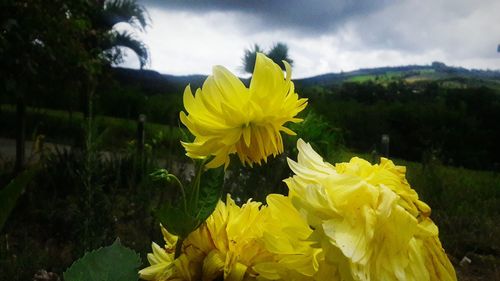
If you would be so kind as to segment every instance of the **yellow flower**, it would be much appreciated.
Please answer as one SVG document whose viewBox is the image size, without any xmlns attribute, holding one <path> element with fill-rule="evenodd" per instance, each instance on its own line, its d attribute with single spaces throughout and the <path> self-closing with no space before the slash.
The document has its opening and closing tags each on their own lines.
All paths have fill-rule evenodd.
<svg viewBox="0 0 500 281">
<path fill-rule="evenodd" d="M 213 214 L 198 229 L 193 232 L 183 241 L 181 254 L 175 261 L 172 256 L 166 256 L 154 246 L 153 253 L 148 255 L 151 266 L 140 271 L 141 278 L 148 280 L 162 281 L 171 280 L 214 280 L 220 277 L 230 281 L 255 280 L 258 274 L 253 268 L 255 264 L 271 260 L 272 254 L 267 251 L 261 241 L 266 214 L 261 209 L 261 204 L 249 201 L 241 207 L 237 206 L 228 194 L 226 204 L 219 202 Z M 171 245 L 167 243 L 166 249 L 171 249 Z M 169 233 L 165 231 L 164 235 Z"/>
<path fill-rule="evenodd" d="M 190 278 L 196 274 L 194 271 L 196 269 L 189 268 L 188 260 L 184 257 L 178 259 L 174 259 L 175 246 L 177 241 L 177 236 L 171 234 L 161 225 L 161 230 L 163 234 L 165 242 L 164 248 L 162 248 L 154 242 L 152 244 L 153 253 L 148 253 L 147 258 L 150 264 L 150 266 L 139 271 L 140 278 L 145 280 L 160 281 L 172 280 L 173 281 L 190 280 Z"/>
<path fill-rule="evenodd" d="M 153 242 L 152 247 L 153 253 L 148 253 L 147 258 L 150 264 L 150 266 L 139 271 L 140 277 L 145 280 L 166 280 L 169 276 L 173 275 L 173 254 L 169 254 L 162 248 L 157 244 Z"/>
<path fill-rule="evenodd" d="M 198 230 L 191 234 L 183 244 L 183 250 L 190 260 L 199 260 L 202 265 L 202 278 L 199 280 L 213 280 L 221 276 L 226 280 L 237 281 L 254 279 L 257 275 L 253 268 L 254 264 L 270 259 L 271 255 L 260 241 L 263 231 L 263 224 L 266 219 L 265 214 L 261 209 L 261 204 L 257 202 L 248 202 L 241 207 L 237 206 L 228 194 L 225 204 L 220 201 L 214 212 Z"/>
<path fill-rule="evenodd" d="M 312 231 L 307 222 L 293 205 L 289 197 L 276 194 L 267 195 L 266 201 L 268 206 L 266 210 L 268 218 L 264 228 L 264 234 L 262 239 L 268 251 L 274 254 L 272 261 L 267 261 L 257 264 L 254 268 L 259 274 L 261 279 L 276 280 L 315 280 L 320 264 L 324 262 L 323 250 L 311 247 L 313 242 L 307 240 L 312 233 Z"/>
<path fill-rule="evenodd" d="M 181 112 L 180 117 L 181 121 L 195 137 L 192 143 L 182 142 L 189 157 L 199 159 L 214 156 L 213 160 L 207 164 L 208 169 L 223 165 L 227 168 L 230 160 L 229 155 L 236 153 L 242 163 L 251 165 L 255 163 L 260 164 L 262 160 L 266 161 L 269 155 L 275 156 L 283 151 L 283 145 L 280 131 L 290 134 L 295 134 L 283 125 L 288 122 L 301 122 L 295 116 L 306 107 L 307 99 L 300 99 L 294 91 L 294 85 L 291 80 L 291 68 L 285 61 L 286 71 L 286 78 L 280 67 L 260 52 L 256 59 L 256 63 L 249 89 L 234 75 L 222 66 L 213 67 L 213 75 L 207 78 L 201 89 L 197 89 L 194 97 L 189 86 L 184 91 L 184 106 L 188 114 Z"/>
<path fill-rule="evenodd" d="M 333 275 L 338 274 L 340 280 L 456 280 L 455 272 L 439 242 L 437 227 L 429 217 L 430 208 L 418 199 L 418 195 L 409 185 L 404 176 L 405 168 L 396 166 L 389 160 L 383 159 L 380 165 L 373 165 L 362 159 L 354 158 L 348 163 L 342 163 L 335 166 L 325 162 L 310 146 L 300 139 L 297 146 L 299 151 L 298 163 L 289 159 L 289 165 L 295 175 L 285 181 L 289 187 L 291 200 L 297 208 L 305 217 L 314 230 L 309 238 L 317 243 L 313 246 L 323 248 L 326 261 Z"/>
</svg>

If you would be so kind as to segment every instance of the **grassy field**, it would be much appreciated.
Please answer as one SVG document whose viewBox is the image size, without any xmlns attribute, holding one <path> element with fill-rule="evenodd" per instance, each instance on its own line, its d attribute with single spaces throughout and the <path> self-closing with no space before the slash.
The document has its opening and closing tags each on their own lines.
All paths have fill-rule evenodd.
<svg viewBox="0 0 500 281">
<path fill-rule="evenodd" d="M 498 79 L 480 78 L 472 76 L 466 76 L 450 73 L 438 72 L 433 69 L 422 69 L 424 70 L 412 71 L 388 71 L 382 74 L 374 75 L 376 74 L 366 74 L 349 77 L 345 82 L 351 82 L 362 83 L 370 81 L 375 82 L 379 84 L 386 85 L 391 82 L 402 80 L 410 84 L 414 83 L 436 81 L 444 88 L 460 89 L 474 87 L 486 87 L 497 90 L 500 90 L 500 82 Z"/>
<path fill-rule="evenodd" d="M 347 82 L 356 82 L 360 83 L 370 81 L 376 81 L 382 84 L 388 83 L 388 82 L 396 80 L 402 77 L 403 77 L 403 72 L 387 72 L 382 75 L 360 75 L 352 77 L 347 80 Z"/>
<path fill-rule="evenodd" d="M 58 110 L 27 108 L 27 129 L 26 136 L 27 140 L 33 140 L 39 135 L 44 135 L 47 142 L 52 142 L 62 144 L 77 145 L 81 138 L 84 128 L 83 116 L 81 112 L 75 112 L 70 114 L 66 111 Z M 137 121 L 107 116 L 98 115 L 93 120 L 93 127 L 94 141 L 98 144 L 98 148 L 113 151 L 121 150 L 127 147 L 129 143 L 137 138 Z M 182 129 L 164 124 L 145 122 L 145 134 L 146 142 L 177 142 L 185 135 Z M 15 107 L 11 105 L 0 105 L 0 134 L 2 137 L 15 138 L 15 118 Z"/>
</svg>

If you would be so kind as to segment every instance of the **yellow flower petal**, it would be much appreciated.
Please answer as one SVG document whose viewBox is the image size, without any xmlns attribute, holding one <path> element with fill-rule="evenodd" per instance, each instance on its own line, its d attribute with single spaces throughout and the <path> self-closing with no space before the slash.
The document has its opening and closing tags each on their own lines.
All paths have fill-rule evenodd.
<svg viewBox="0 0 500 281">
<path fill-rule="evenodd" d="M 203 262 L 203 280 L 213 280 L 217 277 L 221 275 L 223 275 L 223 271 L 225 263 L 225 257 L 222 253 L 217 250 L 211 250 L 206 257 Z"/>
</svg>

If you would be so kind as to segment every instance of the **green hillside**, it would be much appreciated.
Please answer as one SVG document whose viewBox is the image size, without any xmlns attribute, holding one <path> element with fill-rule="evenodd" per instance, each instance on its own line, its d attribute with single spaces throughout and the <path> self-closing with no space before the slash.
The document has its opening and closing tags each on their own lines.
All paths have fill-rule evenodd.
<svg viewBox="0 0 500 281">
<path fill-rule="evenodd" d="M 397 81 L 403 81 L 407 83 L 437 82 L 441 85 L 448 88 L 461 88 L 485 86 L 491 88 L 500 89 L 500 71 L 467 69 L 459 67 L 446 66 L 445 64 L 439 62 L 435 62 L 430 65 L 413 65 L 394 67 L 383 67 L 367 69 L 363 69 L 347 72 L 325 74 L 307 78 L 297 79 L 293 79 L 298 86 L 306 87 L 311 86 L 328 86 L 339 85 L 345 82 L 367 82 L 369 81 L 381 84 L 386 84 Z M 196 75 L 178 76 L 162 74 L 155 71 L 147 70 L 139 70 L 120 68 L 114 68 L 111 75 L 118 81 L 126 85 L 141 88 L 145 94 L 153 94 L 169 92 L 182 92 L 186 85 L 190 83 L 193 88 L 200 87 L 206 77 L 205 75 Z"/>
</svg>

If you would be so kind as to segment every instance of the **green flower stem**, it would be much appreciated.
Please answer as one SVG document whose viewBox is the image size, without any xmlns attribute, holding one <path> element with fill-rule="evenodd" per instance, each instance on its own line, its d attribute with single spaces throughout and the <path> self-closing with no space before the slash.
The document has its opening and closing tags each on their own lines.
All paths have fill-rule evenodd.
<svg viewBox="0 0 500 281">
<path fill-rule="evenodd" d="M 193 183 L 192 193 L 189 195 L 191 195 L 190 200 L 190 208 L 195 209 L 198 207 L 199 193 L 201 180 L 201 176 L 204 170 L 206 160 L 204 160 L 200 162 L 196 172 L 195 179 Z"/>
<path fill-rule="evenodd" d="M 187 199 L 184 186 L 178 178 L 174 175 L 169 173 L 167 176 L 168 178 L 173 179 L 177 183 L 180 188 L 181 194 L 182 192 L 182 196 L 184 211 L 187 212 Z"/>
<path fill-rule="evenodd" d="M 182 248 L 183 240 L 184 242 L 184 237 L 178 237 L 178 239 L 176 243 L 174 258 L 175 259 L 176 259 L 180 256 Z"/>
</svg>

